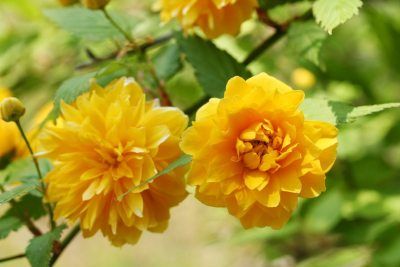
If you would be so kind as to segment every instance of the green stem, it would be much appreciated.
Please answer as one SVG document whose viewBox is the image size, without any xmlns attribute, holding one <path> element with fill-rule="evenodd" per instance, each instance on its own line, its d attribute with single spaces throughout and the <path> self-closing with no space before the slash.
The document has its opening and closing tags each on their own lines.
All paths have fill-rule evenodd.
<svg viewBox="0 0 400 267">
<path fill-rule="evenodd" d="M 35 156 L 29 141 L 24 132 L 19 120 L 16 121 L 17 126 L 30 153 L 31 157 L 33 161 L 40 180 L 40 184 L 44 195 L 46 195 L 46 187 L 44 183 L 42 174 L 39 165 L 38 160 Z M 48 203 L 44 205 L 47 207 L 49 213 L 50 219 L 50 223 L 51 229 L 55 229 L 55 224 L 54 219 L 53 210 L 50 204 Z"/>
<path fill-rule="evenodd" d="M 275 33 L 270 37 L 267 39 L 251 52 L 248 56 L 243 62 L 243 65 L 247 65 L 257 58 L 266 50 L 272 46 L 278 41 L 285 35 L 286 31 L 277 29 Z"/>
<path fill-rule="evenodd" d="M 113 26 L 126 38 L 129 43 L 136 47 L 136 44 L 134 40 L 131 35 L 124 30 L 112 17 L 105 8 L 103 8 L 101 9 L 104 15 Z"/>
<path fill-rule="evenodd" d="M 25 256 L 25 254 L 19 254 L 17 255 L 16 255 L 0 259 L 0 263 L 9 261 L 21 258 L 24 258 Z"/>
<path fill-rule="evenodd" d="M 60 247 L 58 251 L 54 252 L 53 256 L 50 262 L 50 266 L 53 266 L 54 264 L 60 256 L 65 249 L 71 242 L 76 236 L 80 231 L 80 227 L 79 224 L 77 225 L 75 225 L 73 229 L 69 232 L 65 238 L 61 243 Z"/>
</svg>

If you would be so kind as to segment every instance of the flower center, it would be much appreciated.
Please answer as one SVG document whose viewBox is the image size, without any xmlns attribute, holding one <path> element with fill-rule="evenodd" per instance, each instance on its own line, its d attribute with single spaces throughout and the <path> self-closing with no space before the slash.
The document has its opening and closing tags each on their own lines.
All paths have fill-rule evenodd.
<svg viewBox="0 0 400 267">
<path fill-rule="evenodd" d="M 280 166 L 276 162 L 277 157 L 279 156 L 283 141 L 283 134 L 280 128 L 275 129 L 269 120 L 264 120 L 263 122 L 255 123 L 241 133 L 236 142 L 237 161 L 242 161 L 246 167 L 253 170 L 257 169 L 263 171 L 272 170 Z"/>
</svg>

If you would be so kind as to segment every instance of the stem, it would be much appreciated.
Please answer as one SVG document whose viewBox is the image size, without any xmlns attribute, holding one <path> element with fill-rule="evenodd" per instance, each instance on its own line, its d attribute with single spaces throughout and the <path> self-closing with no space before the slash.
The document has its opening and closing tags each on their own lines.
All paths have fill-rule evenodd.
<svg viewBox="0 0 400 267">
<path fill-rule="evenodd" d="M 130 35 L 130 34 L 125 31 L 112 17 L 105 8 L 101 8 L 102 11 L 105 16 L 114 27 L 125 37 L 128 42 L 136 47 L 135 41 L 134 40 Z"/>
<path fill-rule="evenodd" d="M 46 187 L 44 183 L 42 174 L 39 165 L 38 161 L 33 151 L 29 141 L 26 136 L 22 127 L 19 120 L 17 120 L 16 123 L 19 130 L 24 141 L 27 146 L 34 164 L 40 180 L 40 184 L 44 195 L 46 195 Z M 55 223 L 53 219 L 54 218 L 53 211 L 51 205 L 47 203 L 47 204 L 44 205 L 47 207 L 49 213 L 51 230 L 55 228 Z"/>
<path fill-rule="evenodd" d="M 0 263 L 5 262 L 12 260 L 13 260 L 25 257 L 25 254 L 19 254 L 17 255 L 16 255 L 0 259 Z"/>
<path fill-rule="evenodd" d="M 243 65 L 247 65 L 257 58 L 266 50 L 272 46 L 278 41 L 285 35 L 286 31 L 277 29 L 275 33 L 270 37 L 267 39 L 251 52 L 243 62 Z"/>
<path fill-rule="evenodd" d="M 17 214 L 21 220 L 25 222 L 25 224 L 30 232 L 35 236 L 39 236 L 43 234 L 42 233 L 40 229 L 33 223 L 28 215 L 19 209 L 18 210 L 18 205 L 16 201 L 13 198 L 11 201 L 10 199 L 10 204 L 15 208 L 18 214 Z M 1 184 L 0 187 L 0 191 L 5 192 L 4 188 Z"/>
<path fill-rule="evenodd" d="M 50 262 L 50 266 L 53 266 L 54 264 L 60 256 L 65 249 L 71 242 L 76 236 L 80 231 L 80 227 L 79 224 L 77 225 L 75 225 L 73 229 L 69 232 L 65 238 L 61 243 L 59 250 L 54 252 L 53 257 L 52 257 Z"/>
<path fill-rule="evenodd" d="M 139 45 L 137 50 L 132 50 L 127 52 L 126 55 L 131 55 L 139 51 L 142 52 L 146 51 L 146 50 L 155 46 L 160 45 L 168 41 L 173 38 L 173 34 L 170 33 L 163 36 L 161 36 L 157 38 L 146 41 L 146 42 Z M 91 58 L 91 61 L 78 65 L 75 69 L 79 70 L 82 69 L 94 66 L 94 65 L 99 64 L 105 61 L 111 60 L 117 58 L 120 53 L 120 51 L 116 51 L 104 57 L 101 57 Z"/>
</svg>

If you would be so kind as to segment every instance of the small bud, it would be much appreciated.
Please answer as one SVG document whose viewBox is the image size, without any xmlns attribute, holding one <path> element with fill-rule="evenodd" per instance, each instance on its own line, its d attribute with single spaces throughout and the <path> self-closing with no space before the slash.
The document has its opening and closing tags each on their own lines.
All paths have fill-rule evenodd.
<svg viewBox="0 0 400 267">
<path fill-rule="evenodd" d="M 78 2 L 78 0 L 58 0 L 60 4 L 64 6 L 68 6 L 74 4 Z"/>
<path fill-rule="evenodd" d="M 82 4 L 87 8 L 92 9 L 101 9 L 105 7 L 108 4 L 110 0 L 81 0 Z"/>
<path fill-rule="evenodd" d="M 25 113 L 25 108 L 22 102 L 18 99 L 14 97 L 7 97 L 2 100 L 0 104 L 0 111 L 1 117 L 4 121 L 9 122 L 13 121 L 15 122 L 19 120 Z"/>
<path fill-rule="evenodd" d="M 316 79 L 313 73 L 306 69 L 302 68 L 298 68 L 293 71 L 291 78 L 292 82 L 296 88 L 306 90 L 311 88 L 315 85 L 316 81 Z"/>
</svg>

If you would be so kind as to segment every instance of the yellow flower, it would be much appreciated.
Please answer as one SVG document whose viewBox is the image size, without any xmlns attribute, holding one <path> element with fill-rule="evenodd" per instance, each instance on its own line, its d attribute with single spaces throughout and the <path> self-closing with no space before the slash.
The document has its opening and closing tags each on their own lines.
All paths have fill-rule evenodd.
<svg viewBox="0 0 400 267">
<path fill-rule="evenodd" d="M 196 197 L 208 206 L 227 207 L 230 213 L 239 219 L 245 228 L 269 226 L 276 229 L 280 228 L 285 224 L 296 207 L 299 197 L 309 198 L 316 197 L 325 189 L 325 175 L 332 166 L 336 158 L 337 130 L 333 125 L 323 122 L 305 120 L 299 106 L 304 97 L 304 93 L 298 90 L 294 90 L 278 80 L 263 73 L 246 80 L 239 77 L 232 78 L 229 82 L 223 99 L 213 98 L 197 112 L 193 126 L 185 131 L 182 138 L 181 147 L 184 152 L 193 156 L 193 161 L 188 176 L 188 182 L 196 187 Z"/>
<path fill-rule="evenodd" d="M 185 169 L 179 168 L 168 174 L 160 177 L 150 184 L 143 183 L 181 155 L 178 142 L 181 134 L 187 125 L 188 119 L 179 109 L 171 107 L 160 107 L 156 100 L 146 102 L 145 95 L 139 85 L 131 79 L 122 78 L 110 84 L 104 89 L 93 82 L 91 92 L 81 95 L 72 105 L 61 103 L 61 117 L 56 125 L 49 125 L 41 137 L 45 155 L 54 160 L 54 168 L 45 179 L 48 186 L 47 194 L 49 201 L 56 202 L 55 218 L 65 217 L 71 222 L 79 220 L 85 237 L 93 236 L 99 229 L 114 245 L 119 246 L 128 243 L 135 244 L 143 231 L 162 232 L 167 228 L 170 208 L 181 202 L 187 195 L 183 178 Z M 123 198 L 117 199 L 131 188 L 135 189 Z"/>
<path fill-rule="evenodd" d="M 23 141 L 21 136 L 15 123 L 13 122 L 5 122 L 1 117 L 1 111 L 0 114 L 0 159 L 5 156 L 10 156 L 14 158 L 20 157 L 25 153 L 25 149 Z M 13 95 L 7 88 L 0 87 L 0 103 L 4 99 Z"/>
<path fill-rule="evenodd" d="M 258 5 L 256 0 L 161 0 L 161 19 L 166 22 L 174 18 L 177 18 L 185 31 L 190 30 L 195 27 L 200 27 L 208 38 L 215 38 L 223 34 L 237 35 L 239 33 L 241 24 L 245 21 L 250 18 L 252 13 Z"/>
<path fill-rule="evenodd" d="M 311 88 L 315 85 L 316 81 L 314 74 L 308 70 L 303 68 L 298 68 L 294 70 L 291 76 L 291 79 L 293 83 L 297 88 L 306 90 Z"/>
<path fill-rule="evenodd" d="M 86 7 L 90 9 L 101 9 L 105 7 L 110 1 L 111 0 L 81 0 L 82 4 Z"/>
</svg>

